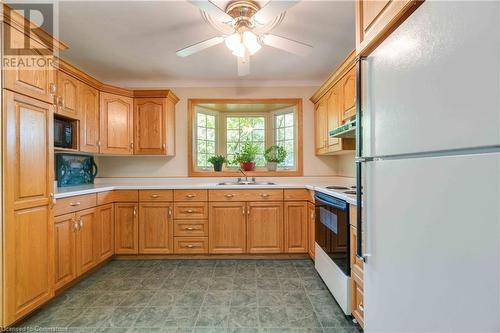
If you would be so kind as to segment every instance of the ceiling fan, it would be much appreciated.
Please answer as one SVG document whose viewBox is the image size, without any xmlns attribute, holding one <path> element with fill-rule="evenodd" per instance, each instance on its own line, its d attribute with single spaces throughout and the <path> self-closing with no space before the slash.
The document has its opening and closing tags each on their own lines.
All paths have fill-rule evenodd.
<svg viewBox="0 0 500 333">
<path fill-rule="evenodd" d="M 309 53 L 312 48 L 310 45 L 287 38 L 267 33 L 283 20 L 286 11 L 300 0 L 284 1 L 278 0 L 270 1 L 261 8 L 255 2 L 248 0 L 241 0 L 230 2 L 224 11 L 209 0 L 202 1 L 198 0 L 190 0 L 189 2 L 199 8 L 205 21 L 221 32 L 222 36 L 214 37 L 192 45 L 177 51 L 176 54 L 181 57 L 186 57 L 208 48 L 225 42 L 226 45 L 238 59 L 238 76 L 248 75 L 250 71 L 250 57 L 260 50 L 263 45 L 274 47 L 291 53 L 303 56 Z"/>
</svg>

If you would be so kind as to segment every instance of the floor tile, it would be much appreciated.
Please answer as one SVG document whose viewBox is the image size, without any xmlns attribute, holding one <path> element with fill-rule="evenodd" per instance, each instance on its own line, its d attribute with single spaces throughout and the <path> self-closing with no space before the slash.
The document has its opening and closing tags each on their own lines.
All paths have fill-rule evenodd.
<svg viewBox="0 0 500 333">
<path fill-rule="evenodd" d="M 143 307 L 147 305 L 152 299 L 156 292 L 154 291 L 140 290 L 142 291 L 135 291 L 123 299 L 123 300 L 119 305 L 119 306 L 130 307 Z"/>
<path fill-rule="evenodd" d="M 128 328 L 132 326 L 140 314 L 143 308 L 131 307 L 116 307 L 112 314 L 107 318 L 103 324 L 104 327 L 113 327 Z"/>
<path fill-rule="evenodd" d="M 197 318 L 199 314 L 199 309 L 201 308 L 195 307 L 183 307 L 175 306 L 171 308 L 171 309 L 165 321 L 165 327 L 184 327 L 182 328 L 190 327 L 194 327 Z"/>
<path fill-rule="evenodd" d="M 227 327 L 230 310 L 230 307 L 202 307 L 199 314 L 198 318 L 196 322 L 196 327 L 219 327 L 223 328 Z"/>
<path fill-rule="evenodd" d="M 232 293 L 231 291 L 213 291 L 209 290 L 205 295 L 202 306 L 230 306 Z"/>
<path fill-rule="evenodd" d="M 194 307 L 200 307 L 204 299 L 205 291 L 189 291 L 185 290 L 181 292 L 180 292 L 178 297 L 176 299 L 176 305 L 179 306 Z"/>
<path fill-rule="evenodd" d="M 253 290 L 237 290 L 232 292 L 231 299 L 231 306 L 234 307 L 239 307 L 243 306 L 248 307 L 252 307 L 257 306 L 257 291 Z"/>
<path fill-rule="evenodd" d="M 283 292 L 281 291 L 265 291 L 259 290 L 257 296 L 258 302 L 258 306 L 280 306 L 284 305 L 283 296 Z"/>
<path fill-rule="evenodd" d="M 257 289 L 262 290 L 280 290 L 281 287 L 280 286 L 279 280 L 276 278 L 258 278 L 257 281 Z"/>
<path fill-rule="evenodd" d="M 167 318 L 171 310 L 171 307 L 145 307 L 142 311 L 133 325 L 135 327 L 147 327 L 151 328 L 164 327 Z"/>
<path fill-rule="evenodd" d="M 161 287 L 161 289 L 171 290 L 178 291 L 184 288 L 184 287 L 187 283 L 187 280 L 185 279 L 173 279 L 165 278 L 163 284 Z"/>
<path fill-rule="evenodd" d="M 257 288 L 257 282 L 256 278 L 240 277 L 236 276 L 233 283 L 234 285 L 233 289 L 238 290 L 256 290 Z"/>
<path fill-rule="evenodd" d="M 258 307 L 260 327 L 288 327 L 289 325 L 285 307 L 281 306 L 281 307 Z"/>
<path fill-rule="evenodd" d="M 217 277 L 212 278 L 208 289 L 211 290 L 232 290 L 233 288 L 233 284 L 234 278 L 232 277 L 219 277 L 215 276 Z"/>
<path fill-rule="evenodd" d="M 286 312 L 288 319 L 290 327 L 322 327 L 322 326 L 315 313 L 311 307 L 291 306 L 286 306 Z"/>
<path fill-rule="evenodd" d="M 111 307 L 94 307 L 96 308 L 91 308 L 84 310 L 82 314 L 75 318 L 68 326 L 76 328 L 97 328 L 103 326 L 104 321 L 112 314 L 115 308 Z"/>
<path fill-rule="evenodd" d="M 228 326 L 230 327 L 255 327 L 258 323 L 258 311 L 256 307 L 231 307 L 230 310 Z"/>
</svg>

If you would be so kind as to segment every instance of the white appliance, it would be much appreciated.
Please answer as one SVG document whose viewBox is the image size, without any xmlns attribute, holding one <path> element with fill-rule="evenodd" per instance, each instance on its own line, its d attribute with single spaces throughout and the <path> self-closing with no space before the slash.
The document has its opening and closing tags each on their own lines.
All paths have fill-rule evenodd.
<svg viewBox="0 0 500 333">
<path fill-rule="evenodd" d="M 362 243 L 360 256 L 364 257 L 364 311 L 366 332 L 500 332 L 500 50 L 500 5 L 498 1 L 426 1 L 357 67 L 364 79 L 357 88 L 361 94 L 358 123 L 363 126 L 357 133 L 360 144 L 356 161 L 358 185 L 363 185 L 363 205 L 358 226 Z"/>
</svg>

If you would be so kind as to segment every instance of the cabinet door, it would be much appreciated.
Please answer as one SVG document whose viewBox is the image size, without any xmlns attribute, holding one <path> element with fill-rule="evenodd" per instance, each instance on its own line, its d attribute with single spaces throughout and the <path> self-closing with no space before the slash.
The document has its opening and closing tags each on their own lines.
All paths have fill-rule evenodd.
<svg viewBox="0 0 500 333">
<path fill-rule="evenodd" d="M 321 154 L 326 146 L 327 141 L 326 132 L 327 110 L 327 99 L 322 99 L 317 106 L 315 112 L 315 142 L 316 154 Z"/>
<path fill-rule="evenodd" d="M 95 244 L 97 240 L 96 235 L 96 229 L 97 217 L 96 208 L 84 210 L 76 213 L 76 220 L 78 224 L 78 230 L 76 240 L 76 254 L 77 272 L 79 276 L 84 273 L 96 265 L 97 262 L 95 250 L 96 246 Z"/>
<path fill-rule="evenodd" d="M 79 119 L 80 117 L 78 99 L 78 89 L 79 81 L 72 77 L 61 71 L 57 71 L 57 113 L 74 119 Z"/>
<path fill-rule="evenodd" d="M 166 99 L 162 98 L 136 98 L 134 101 L 134 118 L 135 122 L 134 127 L 134 135 L 135 139 L 134 154 L 159 155 L 166 155 Z"/>
<path fill-rule="evenodd" d="M 340 82 L 342 91 L 341 108 L 340 112 L 341 120 L 346 120 L 350 118 L 355 116 L 356 112 L 355 107 L 356 99 L 355 86 L 355 82 L 356 76 L 355 69 L 354 67 L 349 70 L 347 74 L 342 78 Z"/>
<path fill-rule="evenodd" d="M 4 271 L 4 324 L 8 325 L 27 314 L 52 297 L 54 293 L 54 232 L 52 203 L 53 177 L 53 106 L 35 99 L 4 90 L 3 97 L 4 152 L 3 156 L 4 176 L 4 188 L 8 189 L 4 194 Z"/>
<path fill-rule="evenodd" d="M 96 234 L 96 259 L 98 263 L 103 261 L 110 257 L 114 254 L 114 211 L 113 204 L 109 204 L 97 207 Z"/>
<path fill-rule="evenodd" d="M 308 253 L 308 227 L 307 223 L 308 219 L 308 207 L 307 202 L 285 202 L 285 252 L 294 253 Z"/>
<path fill-rule="evenodd" d="M 95 89 L 81 82 L 80 82 L 78 86 L 79 109 L 81 113 L 80 116 L 80 150 L 84 152 L 93 153 L 99 153 L 99 147 L 99 92 Z"/>
<path fill-rule="evenodd" d="M 59 289 L 76 278 L 76 251 L 75 236 L 78 229 L 74 213 L 68 214 L 59 216 L 54 219 L 54 229 L 55 251 L 55 289 Z"/>
<path fill-rule="evenodd" d="M 245 253 L 246 247 L 246 206 L 244 202 L 218 202 L 216 203 L 210 203 L 209 212 L 209 252 L 217 254 Z"/>
<path fill-rule="evenodd" d="M 138 205 L 135 203 L 115 203 L 115 254 L 138 254 Z"/>
<path fill-rule="evenodd" d="M 44 45 L 34 40 L 29 38 L 19 31 L 4 24 L 3 27 L 5 45 L 9 45 L 8 53 L 4 54 L 4 58 L 7 64 L 12 64 L 9 68 L 2 71 L 4 76 L 4 88 L 44 101 L 51 104 L 55 102 L 55 71 L 51 64 L 53 59 L 52 55 L 43 54 L 44 49 Z M 35 57 L 46 60 L 38 62 L 41 67 L 34 67 L 17 66 L 13 63 L 19 64 L 21 60 Z M 24 49 L 26 40 L 30 43 L 31 50 Z"/>
<path fill-rule="evenodd" d="M 388 36 L 391 31 L 392 31 L 424 1 L 420 0 L 400 0 L 396 1 L 388 0 L 358 0 L 356 3 L 356 53 L 366 55 L 370 52 Z"/>
<path fill-rule="evenodd" d="M 133 100 L 127 97 L 101 92 L 100 97 L 100 153 L 119 154 L 123 154 L 128 155 L 133 154 Z"/>
<path fill-rule="evenodd" d="M 284 235 L 283 230 L 283 203 L 279 202 L 249 202 L 247 205 L 247 253 L 279 253 L 283 252 Z"/>
<path fill-rule="evenodd" d="M 327 125 L 326 134 L 328 149 L 329 152 L 335 151 L 341 149 L 341 139 L 335 138 L 329 136 L 329 132 L 339 127 L 340 123 L 340 109 L 341 104 L 340 95 L 341 91 L 339 85 L 335 85 L 332 89 L 331 93 L 327 100 Z"/>
<path fill-rule="evenodd" d="M 141 203 L 139 206 L 139 253 L 152 254 L 164 254 L 173 253 L 173 232 L 172 209 L 172 203 Z"/>
<path fill-rule="evenodd" d="M 313 260 L 315 257 L 315 205 L 311 203 L 308 203 L 308 251 L 309 255 Z"/>
</svg>

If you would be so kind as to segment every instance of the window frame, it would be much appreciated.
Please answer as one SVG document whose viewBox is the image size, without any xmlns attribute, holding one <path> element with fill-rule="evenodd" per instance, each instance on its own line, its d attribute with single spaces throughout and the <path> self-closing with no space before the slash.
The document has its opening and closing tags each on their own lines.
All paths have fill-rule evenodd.
<svg viewBox="0 0 500 333">
<path fill-rule="evenodd" d="M 191 177 L 237 177 L 242 175 L 236 170 L 228 170 L 226 169 L 221 172 L 215 172 L 211 170 L 200 169 L 196 167 L 196 149 L 194 145 L 196 144 L 196 137 L 194 125 L 196 124 L 195 114 L 195 106 L 199 104 L 215 104 L 219 103 L 234 104 L 261 104 L 283 103 L 295 105 L 295 127 L 296 140 L 294 140 L 296 155 L 296 166 L 294 170 L 290 170 L 284 169 L 275 171 L 259 170 L 246 173 L 251 177 L 272 176 L 281 176 L 286 177 L 303 175 L 303 120 L 302 99 L 292 98 L 294 99 L 188 99 L 188 175 Z M 266 146 L 276 143 L 275 132 L 275 115 L 280 113 L 280 110 L 265 113 L 255 113 L 256 116 L 264 115 L 266 119 L 266 124 L 265 128 L 266 134 Z M 216 138 L 219 143 L 223 142 L 226 151 L 226 117 L 219 114 L 216 117 L 216 126 L 219 130 Z M 230 116 L 247 115 L 246 113 L 233 112 Z"/>
</svg>

